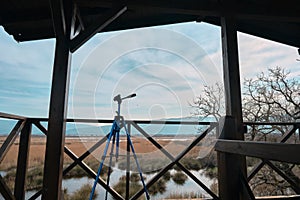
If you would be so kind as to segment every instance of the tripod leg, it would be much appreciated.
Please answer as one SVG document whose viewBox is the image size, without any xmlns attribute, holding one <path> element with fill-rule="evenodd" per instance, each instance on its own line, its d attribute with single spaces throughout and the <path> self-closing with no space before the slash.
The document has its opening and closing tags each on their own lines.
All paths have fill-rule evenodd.
<svg viewBox="0 0 300 200">
<path fill-rule="evenodd" d="M 117 133 L 113 135 L 113 139 L 112 140 L 113 142 L 111 147 L 110 156 L 109 164 L 108 169 L 107 182 L 107 186 L 109 186 L 110 178 L 111 171 L 112 161 L 114 149 L 115 142 L 116 138 L 116 134 L 118 134 L 118 131 L 115 132 Z M 105 195 L 105 200 L 107 200 L 108 193 L 107 189 Z"/>
<path fill-rule="evenodd" d="M 119 152 L 119 139 L 120 129 L 119 125 L 117 125 L 118 127 L 117 126 L 118 130 L 116 132 L 116 162 L 118 162 Z"/>
<path fill-rule="evenodd" d="M 114 121 L 109 135 L 107 139 L 106 145 L 104 151 L 98 170 L 93 186 L 92 190 L 90 194 L 89 200 L 93 200 L 92 199 L 94 195 L 96 186 L 98 182 L 101 171 L 103 167 L 104 162 L 106 157 L 107 151 L 109 147 L 110 142 L 113 135 L 115 135 L 115 131 L 116 121 Z"/>
<path fill-rule="evenodd" d="M 129 142 L 134 158 L 139 172 L 140 177 L 144 190 L 147 200 L 151 199 L 150 198 L 149 194 L 148 193 L 147 187 L 146 187 L 142 173 L 142 171 L 138 162 L 138 160 L 133 146 L 130 135 L 129 134 L 126 126 L 125 125 L 124 119 L 122 122 L 126 133 L 127 139 Z"/>
</svg>

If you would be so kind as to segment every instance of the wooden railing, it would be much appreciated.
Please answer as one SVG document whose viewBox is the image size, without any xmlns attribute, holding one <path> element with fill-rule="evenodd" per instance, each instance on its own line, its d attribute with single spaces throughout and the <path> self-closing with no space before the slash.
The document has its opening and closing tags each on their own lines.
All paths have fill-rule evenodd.
<svg viewBox="0 0 300 200">
<path fill-rule="evenodd" d="M 280 122 L 270 122 L 266 123 L 254 122 L 247 122 L 243 124 L 250 127 L 259 126 L 289 126 L 288 130 L 281 136 L 278 143 L 273 142 L 261 141 L 249 141 L 227 140 L 223 140 L 219 139 L 215 146 L 215 150 L 221 152 L 235 154 L 252 157 L 259 158 L 260 162 L 256 164 L 246 178 L 241 177 L 247 181 L 248 182 L 266 165 L 272 169 L 286 181 L 290 184 L 291 188 L 295 191 L 296 194 L 300 195 L 300 185 L 293 181 L 294 180 L 270 161 L 277 161 L 294 164 L 300 164 L 300 158 L 299 154 L 300 150 L 300 144 L 286 144 L 289 138 L 298 131 L 298 135 L 299 133 L 300 123 L 292 122 L 288 123 Z M 248 184 L 247 185 L 243 184 L 246 190 L 251 198 L 251 199 L 255 199 L 255 198 Z M 275 199 L 300 199 L 300 196 L 296 196 L 284 197 L 278 197 Z M 274 199 L 274 197 L 266 197 L 262 199 Z M 245 182 L 245 180 L 240 181 Z"/>
<path fill-rule="evenodd" d="M 218 199 L 218 195 L 213 192 L 200 180 L 183 165 L 179 161 L 186 155 L 204 138 L 214 129 L 217 127 L 217 123 L 204 122 L 166 121 L 154 121 L 132 120 L 127 120 L 126 122 L 129 131 L 133 127 L 170 160 L 170 163 L 165 166 L 150 179 L 146 184 L 147 187 L 151 187 L 155 183 L 176 164 L 179 168 L 214 199 Z M 12 193 L 4 181 L 2 177 L 0 177 L 0 191 L 5 199 L 23 199 L 25 194 L 25 188 L 26 172 L 28 164 L 28 151 L 30 143 L 30 138 L 32 125 L 36 126 L 40 131 L 46 135 L 48 134 L 47 129 L 40 122 L 47 122 L 47 118 L 26 118 L 0 113 L 0 118 L 19 120 L 18 122 L 6 139 L 1 148 L 1 152 L 7 152 L 15 140 L 17 135 L 20 134 L 20 141 L 16 180 L 14 193 Z M 174 156 L 170 153 L 161 145 L 148 133 L 139 125 L 144 124 L 153 124 L 176 125 L 201 125 L 209 127 L 199 134 L 181 153 L 176 156 Z M 73 162 L 63 169 L 63 175 L 65 175 L 69 172 L 76 166 L 80 166 L 90 177 L 95 178 L 97 173 L 91 169 L 83 160 L 86 158 L 103 144 L 106 142 L 108 134 L 106 137 L 101 138 L 95 144 L 80 155 L 76 155 L 71 149 L 66 146 L 64 148 L 65 154 L 69 156 Z M 68 119 L 67 122 L 78 123 L 91 123 L 112 124 L 113 120 L 79 119 Z M 101 178 L 99 178 L 98 183 L 116 199 L 124 199 L 121 195 L 117 193 L 114 189 L 107 185 L 105 181 Z M 126 173 L 126 191 L 127 193 L 125 199 L 129 198 L 129 184 L 130 172 L 127 166 Z M 29 198 L 30 200 L 37 199 L 42 193 L 43 188 L 42 188 Z M 144 192 L 143 188 L 129 199 L 135 200 L 139 198 Z M 5 153 L 0 154 L 0 158 L 4 157 Z M 130 152 L 126 155 L 130 156 Z"/>
<path fill-rule="evenodd" d="M 175 165 L 179 168 L 214 199 L 219 199 L 218 195 L 216 194 L 207 186 L 187 169 L 180 161 L 186 155 L 202 140 L 213 130 L 218 130 L 218 123 L 200 122 L 157 121 L 130 120 L 125 122 L 129 128 L 133 127 L 171 161 L 158 172 L 146 183 L 147 187 L 151 187 L 155 183 L 167 172 Z M 245 126 L 274 125 L 291 127 L 282 137 L 279 143 L 249 141 L 223 140 L 219 139 L 214 147 L 216 151 L 227 153 L 260 158 L 261 160 L 246 177 L 241 176 L 241 182 L 251 199 L 255 198 L 248 183 L 259 171 L 266 164 L 276 172 L 289 183 L 296 194 L 300 194 L 300 187 L 287 175 L 280 169 L 274 165 L 271 161 L 278 161 L 296 164 L 300 164 L 300 157 L 298 154 L 300 151 L 300 144 L 284 144 L 300 127 L 300 123 L 254 123 L 246 122 Z M 0 113 L 0 118 L 17 120 L 17 122 L 3 143 L 0 149 L 0 164 L 5 157 L 10 148 L 14 143 L 18 135 L 20 135 L 18 159 L 14 191 L 13 193 L 0 175 L 0 191 L 2 196 L 6 199 L 24 199 L 25 195 L 25 186 L 31 136 L 32 125 L 36 126 L 40 131 L 46 135 L 48 134 L 47 129 L 40 123 L 49 121 L 45 118 L 29 118 L 2 113 Z M 183 151 L 176 156 L 174 156 L 161 145 L 148 133 L 140 126 L 142 124 L 188 125 L 206 125 L 208 128 L 200 133 Z M 62 171 L 64 176 L 76 166 L 80 166 L 90 177 L 95 178 L 96 174 L 88 165 L 84 160 L 86 158 L 106 141 L 108 135 L 105 137 L 101 138 L 91 147 L 80 155 L 76 155 L 72 150 L 65 146 L 64 151 L 67 156 L 71 158 L 72 162 Z M 76 119 L 68 119 L 67 123 L 104 123 L 111 124 L 113 120 Z M 100 178 L 97 182 L 116 199 L 124 199 L 121 195 L 116 192 L 112 187 L 106 185 L 106 182 Z M 127 162 L 126 177 L 126 199 L 129 199 L 129 178 L 130 172 Z M 145 192 L 142 188 L 130 199 L 134 200 L 137 199 Z M 28 199 L 37 199 L 42 193 L 42 188 Z M 297 196 L 289 198 L 299 198 Z M 288 197 L 282 197 L 283 200 Z M 130 152 L 126 155 L 130 156 Z"/>
</svg>

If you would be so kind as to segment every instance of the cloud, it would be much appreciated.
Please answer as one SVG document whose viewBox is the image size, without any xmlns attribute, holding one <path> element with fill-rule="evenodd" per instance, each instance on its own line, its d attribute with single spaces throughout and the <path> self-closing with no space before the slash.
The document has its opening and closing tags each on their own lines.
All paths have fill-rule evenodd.
<svg viewBox="0 0 300 200">
<path fill-rule="evenodd" d="M 239 45 L 240 67 L 241 71 L 242 79 L 247 77 L 248 78 L 252 77 L 261 72 L 267 70 L 267 68 L 273 68 L 277 66 L 285 67 L 285 68 L 289 69 L 294 72 L 299 72 L 299 64 L 296 60 L 297 56 L 297 49 L 283 44 L 278 43 L 268 40 L 245 34 L 239 32 L 238 36 L 239 40 Z"/>
<path fill-rule="evenodd" d="M 219 73 L 216 73 L 215 66 L 201 46 L 193 40 L 180 33 L 165 29 L 153 28 L 123 32 L 101 43 L 88 54 L 78 71 L 75 79 L 72 85 L 73 89 L 72 96 L 72 113 L 76 116 L 82 114 L 82 109 L 78 109 L 78 104 L 82 104 L 82 92 L 87 90 L 89 94 L 83 97 L 91 107 L 88 112 L 92 113 L 92 109 L 97 110 L 93 113 L 101 113 L 102 117 L 109 115 L 100 109 L 95 103 L 107 105 L 111 104 L 111 111 L 113 108 L 112 100 L 113 96 L 119 93 L 123 95 L 133 92 L 140 92 L 139 97 L 145 106 L 139 110 L 146 110 L 150 108 L 159 101 L 162 108 L 167 109 L 163 112 L 171 115 L 169 117 L 190 115 L 189 110 L 188 101 L 193 99 L 200 91 L 204 84 L 216 80 Z M 149 112 L 140 113 L 136 117 L 145 117 Z"/>
<path fill-rule="evenodd" d="M 0 47 L 1 51 L 0 58 L 0 91 L 1 95 L 0 102 L 1 112 L 13 113 L 26 116 L 42 116 L 44 117 L 48 115 L 48 109 L 52 66 L 53 60 L 53 54 L 54 40 L 48 40 L 36 42 L 16 43 L 1 27 L 0 32 Z"/>
<path fill-rule="evenodd" d="M 116 109 L 116 105 L 112 100 L 115 95 L 119 93 L 126 95 L 135 91 L 139 96 L 124 103 L 124 116 L 132 118 L 141 118 L 141 119 L 185 116 L 190 114 L 188 102 L 192 101 L 194 97 L 199 95 L 205 84 L 211 85 L 215 82 L 222 82 L 222 62 L 220 28 L 204 23 L 196 23 L 178 24 L 158 27 L 98 34 L 72 55 L 68 116 L 73 117 L 100 118 L 112 118 Z M 1 51 L 0 58 L 0 105 L 3 112 L 14 113 L 27 116 L 38 116 L 47 117 L 49 104 L 53 60 L 55 41 L 51 40 L 38 41 L 34 42 L 17 43 L 0 28 L 0 47 Z M 293 75 L 299 75 L 299 63 L 295 60 L 299 57 L 295 48 L 244 34 L 238 33 L 241 80 L 245 77 L 252 77 L 268 67 L 283 66 L 291 70 Z"/>
</svg>

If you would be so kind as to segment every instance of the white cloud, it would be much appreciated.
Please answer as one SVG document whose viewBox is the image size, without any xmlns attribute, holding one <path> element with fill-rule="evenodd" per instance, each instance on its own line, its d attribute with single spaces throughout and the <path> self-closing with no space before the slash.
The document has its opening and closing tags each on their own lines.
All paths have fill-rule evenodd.
<svg viewBox="0 0 300 200">
<path fill-rule="evenodd" d="M 139 96 L 143 103 L 145 108 L 150 108 L 153 104 L 157 104 L 157 100 L 161 102 L 161 106 L 167 109 L 165 113 L 171 113 L 169 117 L 189 115 L 188 101 L 191 101 L 200 91 L 203 85 L 215 80 L 215 77 L 219 75 L 216 71 L 215 67 L 206 52 L 199 44 L 182 34 L 164 29 L 152 28 L 150 29 L 141 29 L 134 31 L 127 31 L 111 38 L 103 42 L 96 48 L 91 51 L 77 72 L 77 76 L 73 83 L 72 113 L 75 115 L 81 114 L 82 110 L 77 113 L 77 97 L 81 103 L 82 101 L 81 91 L 87 91 L 91 93 L 84 97 L 91 104 L 95 107 L 96 113 L 106 114 L 97 107 L 95 102 L 106 105 L 111 104 L 112 98 L 115 94 L 120 93 L 125 95 L 136 90 L 144 94 Z M 165 92 L 172 94 L 171 96 L 164 95 Z M 143 117 L 143 113 L 139 113 L 138 117 Z M 180 110 L 176 109 L 180 106 Z M 177 110 L 177 113 L 173 111 Z"/>
<path fill-rule="evenodd" d="M 261 72 L 267 70 L 267 68 L 273 68 L 277 66 L 284 67 L 293 71 L 293 72 L 298 71 L 299 73 L 299 63 L 296 62 L 297 54 L 297 49 L 289 46 L 264 39 L 240 33 L 239 35 L 239 44 L 240 66 L 241 70 L 242 78 L 248 77 L 252 77 Z"/>
<path fill-rule="evenodd" d="M 124 104 L 124 114 L 133 118 L 172 117 L 189 115 L 188 101 L 199 95 L 203 85 L 222 81 L 222 62 L 220 32 L 221 28 L 203 23 L 187 23 L 153 28 L 119 32 L 99 34 L 89 41 L 72 56 L 72 65 L 69 104 L 69 116 L 92 118 L 96 117 L 111 118 L 117 105 L 111 99 L 118 93 L 125 95 L 132 92 L 137 92 L 138 96 Z M 0 52 L 0 91 L 1 95 L 0 102 L 1 108 L 5 107 L 4 111 L 25 115 L 46 117 L 48 113 L 49 91 L 52 72 L 54 49 L 54 40 L 48 40 L 22 43 L 18 44 L 1 29 Z M 291 70 L 293 75 L 299 75 L 299 63 L 295 60 L 299 57 L 295 48 L 239 33 L 239 52 L 242 78 L 252 76 L 268 67 L 282 66 Z M 10 87 L 5 86 L 9 83 Z"/>
</svg>

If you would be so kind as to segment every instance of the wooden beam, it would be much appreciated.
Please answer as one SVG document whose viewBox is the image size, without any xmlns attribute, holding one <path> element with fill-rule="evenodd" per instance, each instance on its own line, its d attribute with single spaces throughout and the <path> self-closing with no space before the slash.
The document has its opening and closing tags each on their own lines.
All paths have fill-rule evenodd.
<svg viewBox="0 0 300 200">
<path fill-rule="evenodd" d="M 226 110 L 226 116 L 220 120 L 219 130 L 220 134 L 220 138 L 225 139 L 240 140 L 244 140 L 244 129 L 242 115 L 241 93 L 240 84 L 239 59 L 238 53 L 237 24 L 235 17 L 230 14 L 232 13 L 225 13 L 221 18 L 221 34 L 222 44 L 223 66 L 224 85 Z M 246 177 L 246 161 L 244 156 L 229 154 L 221 152 L 217 152 L 218 164 L 219 198 L 225 200 L 231 200 L 248 199 L 247 193 L 243 193 L 243 189 L 241 186 L 241 180 L 240 176 L 241 172 Z M 227 3 L 233 3 L 233 1 L 220 1 L 225 4 L 224 7 L 227 11 L 231 9 Z"/>
<path fill-rule="evenodd" d="M 130 122 L 131 126 L 132 125 L 143 135 L 157 148 L 167 157 L 172 161 L 171 163 L 166 166 L 157 174 L 146 184 L 147 188 L 154 184 L 162 176 L 175 164 L 180 168 L 193 180 L 209 194 L 214 198 L 212 199 L 219 199 L 217 196 L 196 177 L 185 168 L 179 161 L 181 159 L 196 145 L 216 126 L 212 126 L 207 129 L 194 140 L 193 141 L 186 149 L 181 152 L 181 154 L 177 155 L 176 158 L 174 157 L 165 149 L 137 124 L 134 122 Z M 145 191 L 142 189 L 136 193 L 131 199 L 134 200 L 138 199 L 143 193 Z"/>
<path fill-rule="evenodd" d="M 15 183 L 14 192 L 16 199 L 20 200 L 25 199 L 25 193 L 26 179 L 28 163 L 28 159 L 30 142 L 32 125 L 30 121 L 27 121 L 24 127 L 21 132 L 19 145 L 19 149 L 17 167 Z"/>
<path fill-rule="evenodd" d="M 240 86 L 241 88 L 240 80 L 238 48 L 237 32 L 237 28 L 235 20 L 233 17 L 221 17 L 222 44 L 223 64 L 223 71 L 225 91 L 226 115 L 235 117 L 237 121 L 236 120 L 238 127 L 242 122 L 242 116 L 241 95 L 241 91 Z M 237 130 L 239 131 L 236 136 L 238 140 L 238 138 L 243 139 L 241 130 Z"/>
<path fill-rule="evenodd" d="M 223 7 L 221 6 L 219 2 L 211 3 L 213 2 L 197 1 L 199 2 L 191 1 L 185 1 L 175 2 L 171 0 L 165 1 L 154 0 L 150 1 L 142 1 L 135 0 L 126 2 L 129 10 L 141 10 L 154 11 L 158 13 L 174 14 L 191 15 L 200 16 L 221 17 Z M 235 4 L 235 8 L 236 15 L 238 19 L 269 21 L 299 22 L 300 22 L 300 17 L 297 10 L 294 8 L 297 8 L 297 3 L 292 4 L 288 5 L 286 9 L 282 9 L 282 2 L 278 1 L 279 2 L 272 2 L 272 4 L 268 4 L 268 9 L 266 10 L 262 5 L 260 10 L 258 9 L 259 5 L 254 4 L 248 5 L 250 4 L 245 5 L 240 3 Z M 93 8 L 111 8 L 114 2 L 109 0 L 99 1 L 92 1 L 78 0 L 78 5 L 82 7 Z M 291 12 L 287 12 L 288 9 Z"/>
<path fill-rule="evenodd" d="M 263 159 L 278 161 L 297 164 L 300 164 L 300 157 L 296 155 L 300 152 L 300 144 L 288 144 L 278 143 L 256 142 L 249 142 L 241 141 L 227 140 L 223 140 L 219 139 L 216 144 L 215 147 L 216 150 L 222 152 L 247 156 L 255 157 Z"/>
<path fill-rule="evenodd" d="M 27 200 L 35 200 L 40 196 L 42 195 L 42 189 L 41 189 L 38 191 Z"/>
<path fill-rule="evenodd" d="M 300 194 L 300 187 L 290 176 L 285 173 L 271 162 L 270 161 L 266 161 L 266 164 L 270 167 L 278 174 L 288 182 L 293 190 L 298 194 Z"/>
<path fill-rule="evenodd" d="M 72 159 L 73 159 L 74 162 L 78 162 L 78 163 L 80 166 L 88 175 L 94 179 L 96 178 L 97 174 L 87 165 L 82 161 L 79 161 L 79 159 L 69 148 L 65 147 L 64 146 L 64 150 L 67 155 Z M 114 199 L 119 200 L 123 200 L 123 197 L 118 194 L 115 190 L 106 184 L 101 177 L 99 177 L 98 182 L 101 186 L 111 194 L 114 198 Z"/>
<path fill-rule="evenodd" d="M 0 113 L 0 118 L 3 118 L 17 120 L 24 120 L 27 118 L 22 116 L 17 115 L 9 114 L 1 112 Z"/>
<path fill-rule="evenodd" d="M 45 159 L 44 178 L 43 187 L 44 189 L 42 199 L 46 200 L 55 199 L 60 199 L 60 193 L 62 177 L 63 153 L 64 142 L 65 134 L 65 126 L 67 110 L 67 106 L 69 82 L 69 68 L 70 60 L 69 49 L 64 41 L 57 40 L 56 44 L 55 57 L 52 85 L 51 94 L 50 107 L 48 129 L 49 134 L 47 135 L 46 152 Z"/>
<path fill-rule="evenodd" d="M 89 26 L 83 31 L 79 33 L 76 37 L 71 40 L 70 47 L 71 52 L 74 52 L 79 48 L 87 41 L 96 34 L 102 30 L 120 16 L 127 10 L 127 7 L 126 6 L 122 6 L 122 7 L 115 8 L 111 10 L 103 16 L 98 17 L 100 18 L 95 19 L 94 23 Z"/>
<path fill-rule="evenodd" d="M 71 1 L 55 0 L 50 0 L 54 30 L 56 34 L 56 40 L 55 57 L 54 61 L 52 81 L 50 101 L 49 116 L 48 131 L 46 147 L 44 171 L 42 200 L 57 200 L 62 199 L 62 190 L 61 192 L 62 182 L 63 160 L 64 154 L 65 132 L 68 98 L 69 83 L 70 63 L 71 55 L 69 49 L 69 44 L 70 38 L 72 13 L 73 5 Z"/>
<path fill-rule="evenodd" d="M 15 198 L 11 192 L 9 188 L 4 181 L 2 176 L 0 174 L 0 191 L 1 195 L 6 199 L 4 200 L 15 200 Z"/>
<path fill-rule="evenodd" d="M 239 155 L 230 154 L 222 152 L 217 152 L 218 170 L 218 177 L 219 195 L 220 199 L 225 200 L 236 200 L 241 199 L 241 193 L 243 192 L 243 188 L 241 186 L 241 174 L 246 172 L 238 173 L 244 169 L 244 158 Z M 220 119 L 220 138 L 226 138 L 225 142 L 228 138 L 233 139 L 236 137 L 237 128 L 236 125 L 236 118 L 229 116 L 227 116 Z"/>
<path fill-rule="evenodd" d="M 75 161 L 68 166 L 68 167 L 64 169 L 63 174 L 64 175 L 66 174 L 71 170 L 77 165 L 78 165 L 78 163 L 82 161 L 98 148 L 100 145 L 106 142 L 109 135 L 108 133 L 105 137 L 104 137 L 91 147 L 84 153 Z M 66 150 L 65 153 L 67 153 Z"/>
<path fill-rule="evenodd" d="M 250 198 L 248 199 L 255 200 L 255 197 L 251 189 L 251 188 L 248 183 L 247 178 L 243 175 L 244 174 L 240 172 L 241 183 L 242 183 L 244 189 L 248 195 L 249 197 Z"/>
<path fill-rule="evenodd" d="M 17 124 L 15 125 L 13 129 L 7 137 L 3 144 L 2 145 L 0 149 L 0 163 L 2 162 L 5 156 L 9 150 L 10 148 L 13 144 L 19 133 L 20 133 L 24 126 L 26 122 L 27 121 L 23 121 L 19 120 Z"/>
<path fill-rule="evenodd" d="M 260 162 L 256 164 L 248 175 L 248 181 L 250 181 L 258 172 L 265 164 L 265 162 L 266 161 L 262 160 Z M 297 130 L 298 126 L 297 124 L 291 124 L 294 126 L 290 128 L 282 137 L 280 143 L 285 143 L 296 130 Z M 283 125 L 285 125 L 284 123 Z"/>
</svg>

